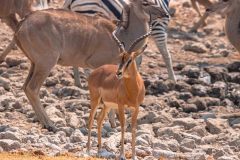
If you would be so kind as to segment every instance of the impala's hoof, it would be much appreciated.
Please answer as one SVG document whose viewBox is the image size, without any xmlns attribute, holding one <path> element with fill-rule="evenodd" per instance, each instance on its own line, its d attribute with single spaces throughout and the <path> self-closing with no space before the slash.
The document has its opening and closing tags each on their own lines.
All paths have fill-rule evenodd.
<svg viewBox="0 0 240 160">
<path fill-rule="evenodd" d="M 119 160 L 125 160 L 127 159 L 123 156 L 120 156 Z"/>
</svg>

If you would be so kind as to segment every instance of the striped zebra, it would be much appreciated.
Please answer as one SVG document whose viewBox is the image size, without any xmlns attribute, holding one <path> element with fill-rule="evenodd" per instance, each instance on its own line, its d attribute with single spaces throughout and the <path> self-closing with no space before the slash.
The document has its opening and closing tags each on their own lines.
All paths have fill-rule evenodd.
<svg viewBox="0 0 240 160">
<path fill-rule="evenodd" d="M 129 0 L 65 0 L 65 2 L 63 8 L 91 16 L 91 15 L 100 14 L 113 20 L 118 20 L 120 19 L 124 3 L 128 3 Z M 168 23 L 170 19 L 170 17 L 165 17 L 167 18 L 158 19 L 151 22 L 153 28 L 151 37 L 152 36 L 159 50 L 162 55 L 168 71 L 169 78 L 175 81 L 177 81 L 176 80 L 172 65 L 172 59 L 170 54 L 167 48 L 167 31 Z M 169 1 L 171 0 L 153 0 L 156 4 L 157 5 L 161 7 L 167 12 L 169 12 Z"/>
</svg>

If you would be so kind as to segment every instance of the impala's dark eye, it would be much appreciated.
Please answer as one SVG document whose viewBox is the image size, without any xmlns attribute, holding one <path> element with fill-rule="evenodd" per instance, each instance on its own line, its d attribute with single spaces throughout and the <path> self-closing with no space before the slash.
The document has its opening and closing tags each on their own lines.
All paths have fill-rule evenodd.
<svg viewBox="0 0 240 160">
<path fill-rule="evenodd" d="M 150 4 L 146 1 L 144 1 L 143 0 L 142 5 L 146 6 Z"/>
</svg>

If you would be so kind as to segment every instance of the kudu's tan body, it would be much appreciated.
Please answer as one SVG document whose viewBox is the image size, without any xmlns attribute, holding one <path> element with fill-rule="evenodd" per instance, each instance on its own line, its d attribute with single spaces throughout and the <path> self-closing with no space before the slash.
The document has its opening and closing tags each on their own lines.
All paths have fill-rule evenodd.
<svg viewBox="0 0 240 160">
<path fill-rule="evenodd" d="M 12 31 L 16 31 L 19 21 L 16 16 L 17 15 L 22 19 L 33 11 L 37 9 L 41 9 L 42 6 L 41 6 L 45 0 L 0 0 L 0 19 L 8 25 L 12 30 Z M 0 55 L 0 62 L 3 62 L 5 58 L 12 49 L 15 44 L 15 42 L 13 39 L 11 42 L 6 48 Z M 39 7 L 38 8 L 34 8 L 34 3 L 35 1 L 35 5 L 39 5 Z M 47 2 L 45 2 L 45 7 L 47 7 Z"/>
<path fill-rule="evenodd" d="M 216 3 L 215 3 L 208 8 L 207 12 L 210 14 L 214 12 L 220 12 L 225 15 L 226 20 L 225 21 L 225 30 L 227 37 L 232 45 L 236 48 L 239 53 L 240 53 L 240 0 L 223 0 L 225 1 L 220 1 Z"/>
<path fill-rule="evenodd" d="M 95 68 L 105 64 L 116 63 L 119 58 L 119 49 L 117 44 L 112 37 L 112 32 L 116 26 L 112 22 L 99 16 L 91 17 L 86 16 L 72 12 L 61 10 L 51 10 L 38 11 L 28 16 L 19 27 L 15 35 L 15 39 L 18 45 L 31 62 L 31 68 L 28 76 L 23 88 L 40 122 L 46 127 L 53 130 L 55 129 L 54 125 L 47 115 L 40 102 L 39 95 L 39 91 L 44 81 L 49 74 L 51 70 L 57 63 L 66 66 L 71 66 Z M 149 19 L 146 18 L 147 14 L 152 12 L 156 15 L 162 16 L 166 16 L 166 13 L 162 11 L 154 9 L 155 6 L 150 7 L 147 13 L 143 12 L 142 4 L 142 0 L 131 0 L 133 5 L 127 6 L 129 12 L 124 12 L 127 20 L 123 22 L 127 27 L 119 30 L 116 35 L 125 45 L 127 50 L 133 41 L 148 30 L 148 23 Z M 136 49 L 144 44 L 145 44 L 145 39 L 136 46 Z"/>
<path fill-rule="evenodd" d="M 206 25 L 206 22 L 205 21 L 209 15 L 209 13 L 205 11 L 203 14 L 203 16 L 201 13 L 199 9 L 199 8 L 198 4 L 202 5 L 206 9 L 212 6 L 214 4 L 211 1 L 207 0 L 191 0 L 192 6 L 196 11 L 198 14 L 200 18 L 198 22 L 195 24 L 194 25 L 191 29 L 190 31 L 192 32 L 196 32 L 198 29 L 199 28 L 202 26 Z"/>
<path fill-rule="evenodd" d="M 226 15 L 225 28 L 226 34 L 230 42 L 237 50 L 240 54 L 240 1 L 236 0 L 232 0 L 232 4 L 228 7 L 228 12 L 227 10 Z"/>
<path fill-rule="evenodd" d="M 28 14 L 33 10 L 32 6 L 33 0 L 1 0 L 0 3 L 0 18 L 4 20 L 11 28 L 14 32 L 15 31 L 18 23 L 18 21 L 16 17 L 16 13 L 17 14 L 22 18 Z"/>
</svg>

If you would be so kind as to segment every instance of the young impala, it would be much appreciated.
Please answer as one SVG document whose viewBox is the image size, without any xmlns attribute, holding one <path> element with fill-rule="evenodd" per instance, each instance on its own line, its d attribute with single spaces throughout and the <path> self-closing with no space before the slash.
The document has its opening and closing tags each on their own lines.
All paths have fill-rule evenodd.
<svg viewBox="0 0 240 160">
<path fill-rule="evenodd" d="M 150 32 L 139 38 L 133 43 L 128 51 L 125 51 L 120 55 L 122 59 L 119 66 L 115 65 L 104 65 L 98 68 L 91 73 L 88 79 L 88 82 L 90 94 L 91 110 L 89 120 L 89 127 L 87 148 L 89 153 L 90 149 L 90 144 L 91 130 L 95 114 L 100 103 L 102 103 L 103 107 L 97 121 L 98 125 L 98 151 L 102 150 L 101 149 L 101 138 L 102 124 L 104 119 L 111 108 L 117 109 L 119 114 L 119 118 L 121 127 L 121 145 L 120 158 L 121 160 L 125 159 L 124 148 L 125 117 L 124 113 L 124 109 L 128 108 L 132 110 L 132 157 L 135 160 L 135 146 L 136 132 L 137 118 L 139 110 L 139 106 L 143 101 L 145 93 L 145 88 L 143 80 L 139 73 L 136 65 L 135 58 L 143 52 L 146 46 L 136 52 L 132 52 L 132 50 L 135 46 L 139 42 L 147 37 L 150 33 Z M 119 42 L 117 38 L 115 39 Z"/>
</svg>

